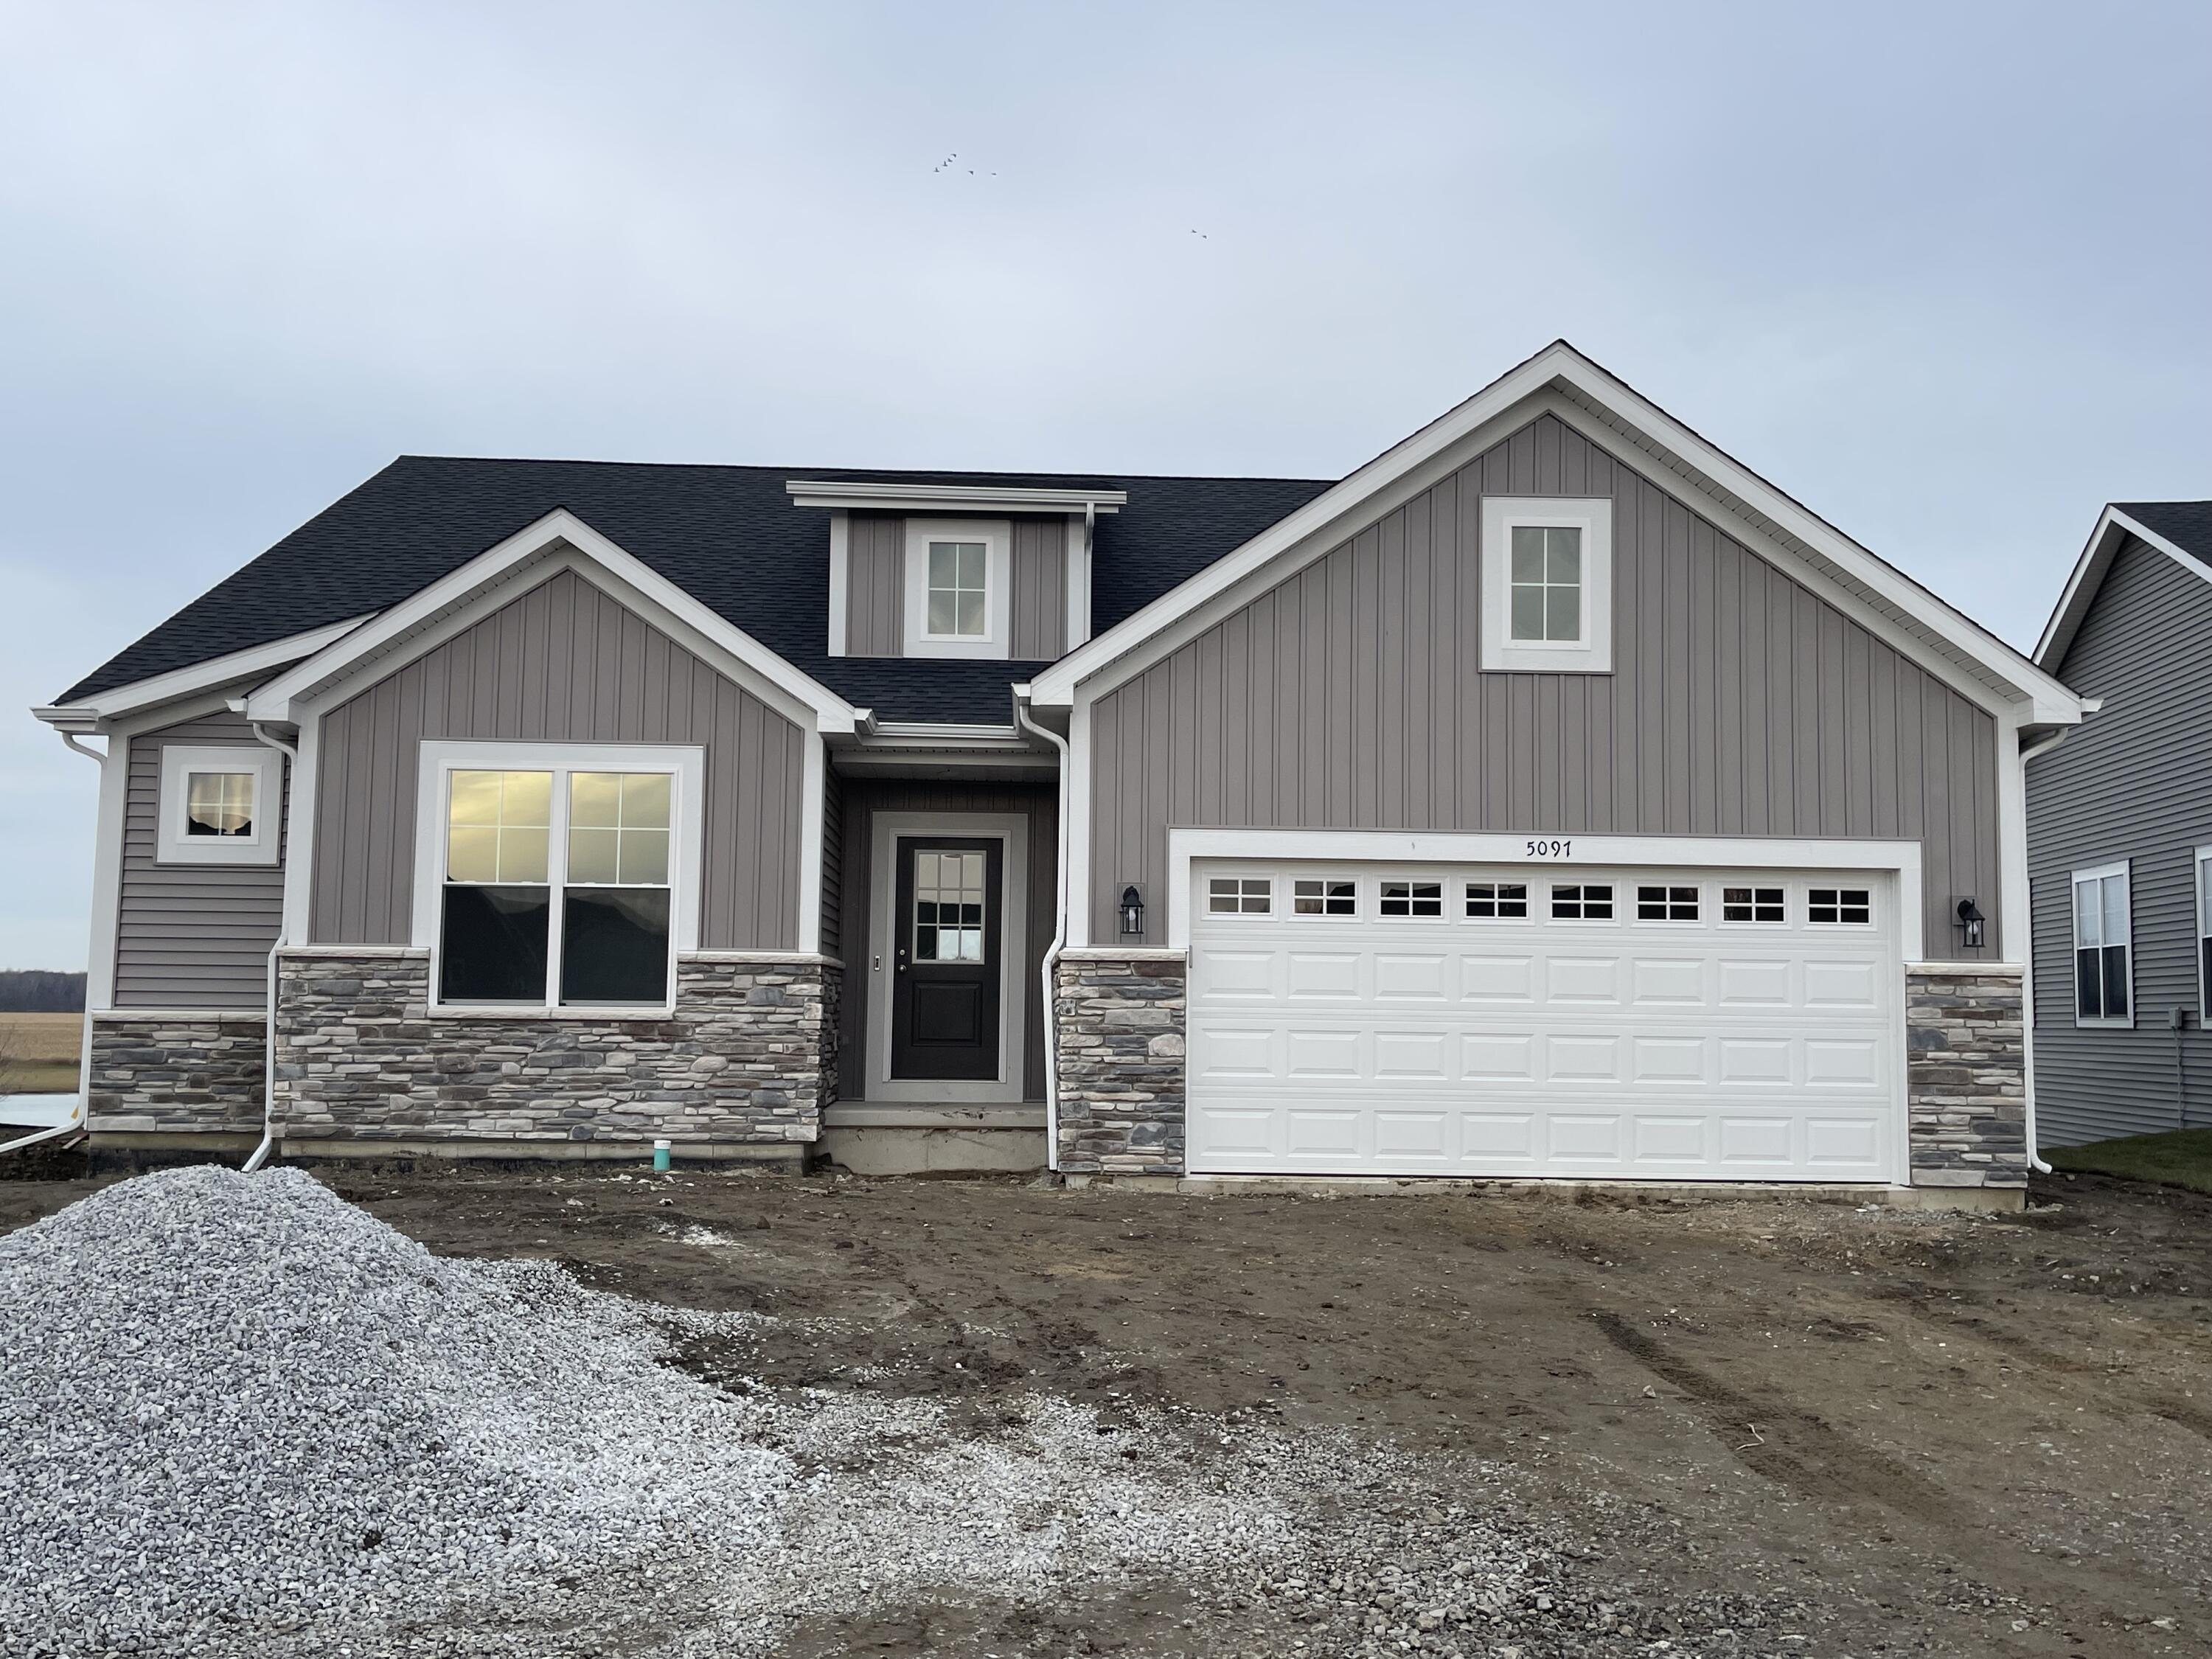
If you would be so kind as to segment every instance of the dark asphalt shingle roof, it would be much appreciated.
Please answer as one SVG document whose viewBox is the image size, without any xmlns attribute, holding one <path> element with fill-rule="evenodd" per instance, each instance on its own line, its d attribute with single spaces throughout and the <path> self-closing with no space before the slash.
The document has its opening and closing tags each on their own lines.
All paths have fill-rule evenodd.
<svg viewBox="0 0 2212 1659">
<path fill-rule="evenodd" d="M 784 486 L 790 478 L 1127 489 L 1127 507 L 1098 520 L 1094 546 L 1094 629 L 1103 631 L 1331 486 L 1321 480 L 1014 474 L 483 459 L 405 456 L 392 463 L 63 694 L 63 703 L 397 604 L 543 515 L 562 507 L 849 702 L 889 719 L 1004 723 L 1012 718 L 1007 688 L 1039 671 L 1038 663 L 826 657 L 827 514 L 792 506 Z"/>
<path fill-rule="evenodd" d="M 2114 502 L 2113 507 L 2212 569 L 2212 501 L 2187 501 Z"/>
</svg>

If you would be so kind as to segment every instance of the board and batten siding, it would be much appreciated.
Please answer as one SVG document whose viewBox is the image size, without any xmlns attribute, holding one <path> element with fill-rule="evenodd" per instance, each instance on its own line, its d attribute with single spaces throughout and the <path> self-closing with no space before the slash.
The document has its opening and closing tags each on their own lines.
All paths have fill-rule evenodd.
<svg viewBox="0 0 2212 1659">
<path fill-rule="evenodd" d="M 904 654 L 904 585 L 906 519 L 853 513 L 848 520 L 847 655 L 894 657 Z M 1053 660 L 1065 653 L 1068 534 L 1064 517 L 1018 517 L 1011 520 L 1010 568 L 1010 655 L 1016 660 Z"/>
<path fill-rule="evenodd" d="M 406 944 L 411 933 L 419 746 L 423 739 L 698 744 L 704 749 L 706 787 L 700 945 L 708 950 L 794 948 L 805 736 L 796 725 L 574 572 L 562 572 L 331 710 L 321 718 L 310 936 L 318 944 Z"/>
<path fill-rule="evenodd" d="M 116 1008 L 258 1010 L 265 1007 L 268 956 L 281 926 L 284 880 L 280 820 L 280 862 L 275 866 L 163 865 L 158 864 L 160 782 L 163 751 L 172 744 L 253 748 L 258 744 L 243 716 L 219 712 L 130 738 L 118 902 L 113 1000 Z"/>
<path fill-rule="evenodd" d="M 849 778 L 842 781 L 840 934 L 825 933 L 823 949 L 845 963 L 841 1018 L 839 1099 L 853 1103 L 866 1097 L 868 1006 L 876 982 L 884 975 L 874 968 L 872 950 L 874 813 L 878 812 L 1022 813 L 1028 818 L 1026 937 L 1020 980 L 1024 1036 L 1024 1097 L 1042 1101 L 1045 1086 L 1045 1044 L 1041 971 L 1057 920 L 1057 786 Z"/>
<path fill-rule="evenodd" d="M 1167 832 L 1170 826 L 1437 830 L 1473 832 L 1918 839 L 1923 843 L 1926 954 L 1944 958 L 2001 957 L 1996 725 L 1992 716 L 1555 417 L 1542 416 L 1097 702 L 1092 712 L 1092 939 L 1116 941 L 1115 897 L 1131 882 L 1147 897 L 1146 943 L 1165 939 Z M 1614 672 L 1605 675 L 1480 672 L 1480 502 L 1484 495 L 1608 496 L 1613 501 Z M 1950 906 L 1969 894 L 1990 919 L 1984 948 L 1964 951 Z"/>
<path fill-rule="evenodd" d="M 2035 1060 L 2039 1138 L 2051 1146 L 2212 1124 L 2212 1042 L 2200 1023 L 2194 849 L 2212 842 L 2212 674 L 2204 649 L 2212 638 L 2212 582 L 2133 538 L 2115 556 L 2057 673 L 2077 695 L 2104 699 L 2102 708 L 2027 766 L 2028 860 L 2035 944 Z M 2130 1030 L 2075 1025 L 2071 874 L 2075 870 L 2124 860 L 2130 862 L 2135 1024 Z M 2170 1021 L 2173 1008 L 2186 1010 L 2189 1028 L 2176 1032 Z"/>
</svg>

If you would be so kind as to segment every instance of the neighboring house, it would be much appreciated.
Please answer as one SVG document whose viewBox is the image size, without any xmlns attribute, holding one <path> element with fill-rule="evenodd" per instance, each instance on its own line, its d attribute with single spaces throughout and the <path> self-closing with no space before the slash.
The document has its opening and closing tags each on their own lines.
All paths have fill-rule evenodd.
<svg viewBox="0 0 2212 1659">
<path fill-rule="evenodd" d="M 2021 997 L 2028 939 L 2021 747 L 2081 718 L 2065 686 L 1561 343 L 1339 482 L 400 459 L 38 714 L 67 734 L 106 733 L 93 957 L 90 1127 L 108 1142 L 264 1127 L 289 1152 L 626 1152 L 665 1137 L 688 1156 L 792 1158 L 817 1142 L 865 1162 L 874 1136 L 933 1135 L 913 1158 L 1051 1164 L 1068 1174 L 1436 1175 L 1912 1183 L 2020 1189 L 2028 1154 Z"/>
<path fill-rule="evenodd" d="M 2115 503 L 2104 510 L 2038 647 L 2037 660 L 2098 710 L 2080 731 L 2039 745 L 2028 770 L 2030 859 L 2036 950 L 2034 1062 L 2045 1140 L 2057 1146 L 2212 1123 L 2212 1042 L 2204 1033 L 2212 1006 L 2212 501 Z"/>
</svg>

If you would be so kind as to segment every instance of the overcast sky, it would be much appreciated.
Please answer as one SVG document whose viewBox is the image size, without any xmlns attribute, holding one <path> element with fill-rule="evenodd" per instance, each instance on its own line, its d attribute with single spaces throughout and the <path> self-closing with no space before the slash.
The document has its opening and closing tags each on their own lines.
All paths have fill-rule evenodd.
<svg viewBox="0 0 2212 1659">
<path fill-rule="evenodd" d="M 730 462 L 1340 476 L 1562 334 L 1763 474 L 2014 641 L 2029 645 L 2105 500 L 2212 495 L 2211 6 L 2151 5 L 1290 5 L 439 3 L 0 3 L 0 967 L 82 967 L 96 769 L 20 711 L 41 702 L 400 452 Z"/>
</svg>

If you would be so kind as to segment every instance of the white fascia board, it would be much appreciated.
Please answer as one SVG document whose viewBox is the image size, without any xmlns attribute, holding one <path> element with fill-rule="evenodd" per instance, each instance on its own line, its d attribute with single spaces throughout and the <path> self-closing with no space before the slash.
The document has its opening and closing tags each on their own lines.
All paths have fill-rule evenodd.
<svg viewBox="0 0 2212 1659">
<path fill-rule="evenodd" d="M 2130 535 L 2137 538 L 2203 580 L 2212 581 L 2212 568 L 2112 505 L 2106 505 L 2077 561 L 2034 652 L 2036 662 L 2047 672 L 2054 672 L 2072 642 L 2112 563 Z"/>
<path fill-rule="evenodd" d="M 849 516 L 846 510 L 839 507 L 831 513 L 828 599 L 827 655 L 839 657 L 848 654 L 849 597 Z"/>
<path fill-rule="evenodd" d="M 1067 707 L 1079 682 L 1098 674 L 1137 644 L 1364 505 L 1398 480 L 1547 386 L 1562 386 L 1681 459 L 1700 480 L 1779 526 L 1913 623 L 1948 642 L 1994 680 L 2028 701 L 2039 722 L 2071 724 L 2081 718 L 2079 700 L 2059 682 L 1928 590 L 1828 525 L 1568 345 L 1559 341 L 1231 553 L 1036 677 L 1037 702 Z"/>
<path fill-rule="evenodd" d="M 58 729 L 81 732 L 98 730 L 103 723 L 163 703 L 258 677 L 320 653 L 360 627 L 376 613 L 367 614 L 117 687 L 73 704 L 33 708 L 33 716 Z"/>
<path fill-rule="evenodd" d="M 996 512 L 1016 511 L 1049 513 L 1115 512 L 1128 500 L 1126 490 L 1023 488 L 981 485 L 946 485 L 793 479 L 785 485 L 795 507 L 890 510 L 903 506 L 935 512 Z"/>
<path fill-rule="evenodd" d="M 565 542 L 587 562 L 777 691 L 793 704 L 812 712 L 817 732 L 852 731 L 855 712 L 843 700 L 565 509 L 557 509 L 526 526 L 264 686 L 248 699 L 248 718 L 265 721 L 290 720 L 295 700 L 305 701 L 352 666 L 400 645 L 511 574 L 533 564 L 554 543 Z"/>
<path fill-rule="evenodd" d="M 1560 871 L 1594 866 L 1669 866 L 1681 867 L 1873 871 L 1895 873 L 1899 886 L 1902 959 L 1919 961 L 1923 954 L 1922 843 L 1916 840 L 1593 835 L 1530 836 L 1491 833 L 1312 830 L 1171 829 L 1169 832 L 1168 894 L 1170 949 L 1188 949 L 1191 919 L 1190 866 L 1194 860 L 1211 858 L 1420 862 L 1498 865 Z M 1531 857 L 1531 844 L 1572 847 L 1568 855 Z"/>
</svg>

